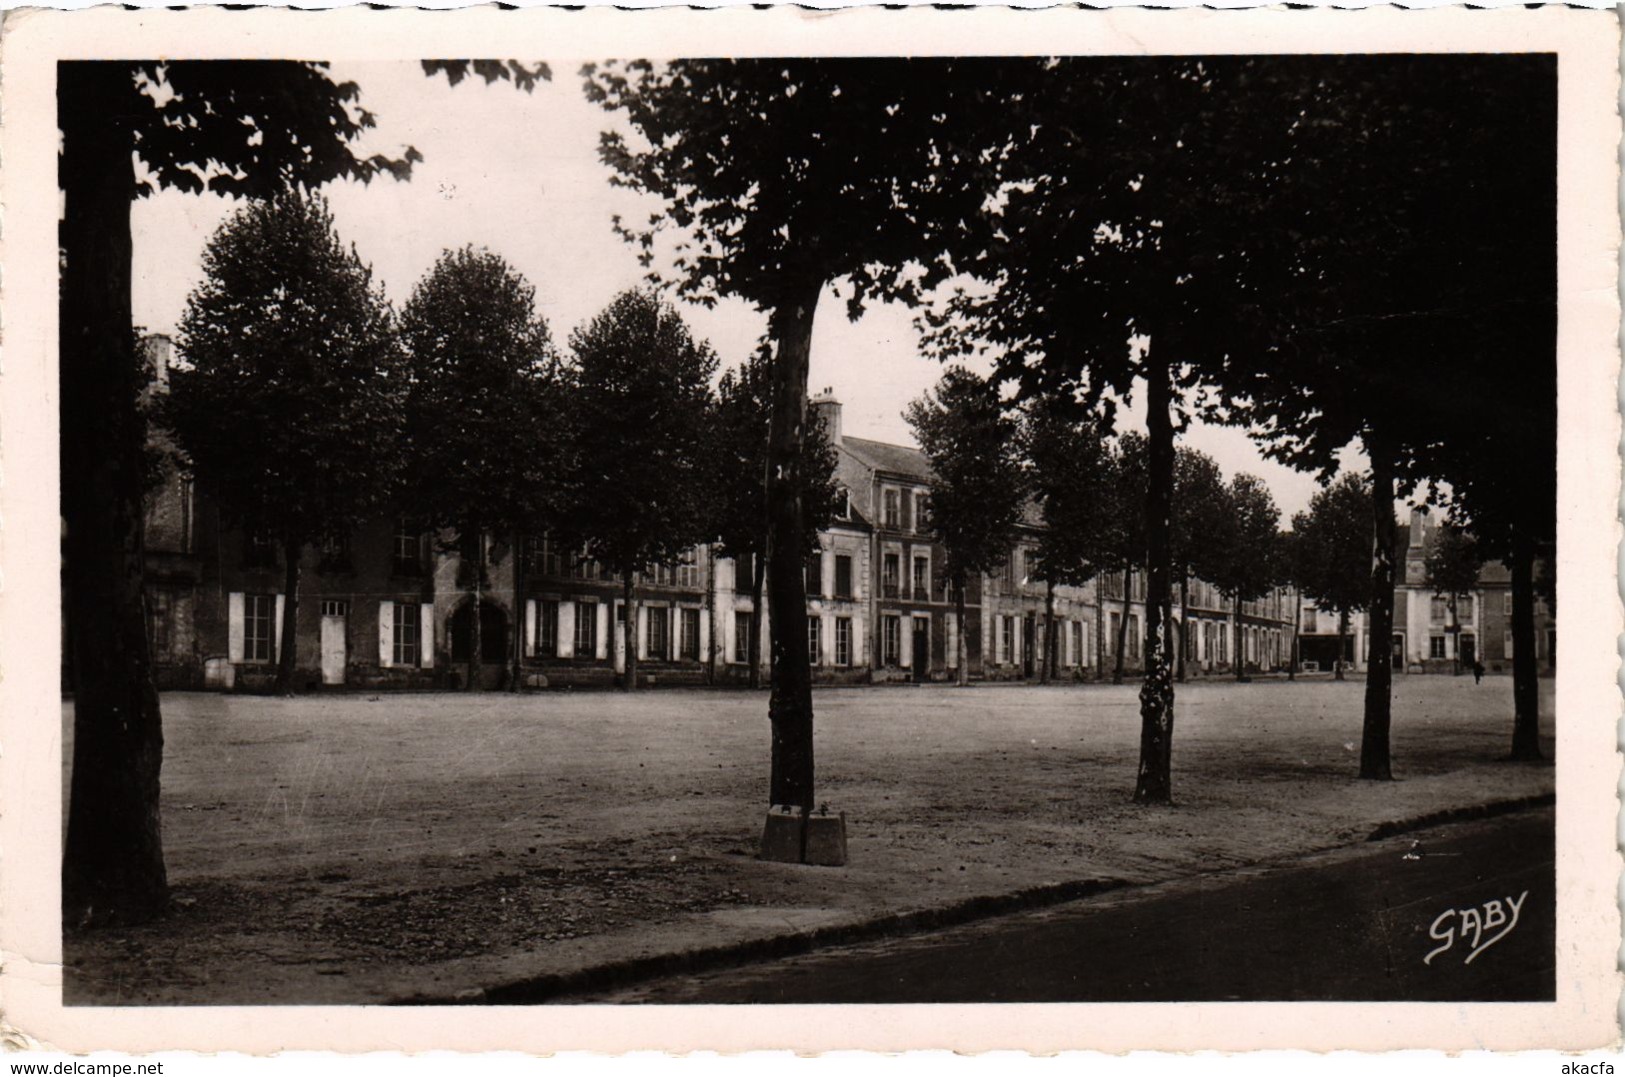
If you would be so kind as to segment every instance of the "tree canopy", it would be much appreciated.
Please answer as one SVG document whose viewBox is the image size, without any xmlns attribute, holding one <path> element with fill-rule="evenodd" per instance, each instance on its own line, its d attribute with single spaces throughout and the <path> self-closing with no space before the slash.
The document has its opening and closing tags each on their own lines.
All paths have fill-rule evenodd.
<svg viewBox="0 0 1625 1077">
<path fill-rule="evenodd" d="M 1290 577 L 1304 596 L 1315 601 L 1318 607 L 1342 616 L 1365 609 L 1370 598 L 1371 534 L 1371 488 L 1365 475 L 1350 473 L 1315 491 L 1307 511 L 1293 515 Z"/>
</svg>

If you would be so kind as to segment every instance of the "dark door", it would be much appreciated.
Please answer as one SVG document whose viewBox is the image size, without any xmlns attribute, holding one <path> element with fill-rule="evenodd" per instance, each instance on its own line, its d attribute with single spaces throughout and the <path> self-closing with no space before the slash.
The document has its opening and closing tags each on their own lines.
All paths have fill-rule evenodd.
<svg viewBox="0 0 1625 1077">
<path fill-rule="evenodd" d="M 1459 637 L 1459 646 L 1460 662 L 1463 668 L 1471 670 L 1476 661 L 1476 641 L 1474 636 L 1464 634 Z"/>
<path fill-rule="evenodd" d="M 1030 678 L 1034 675 L 1035 669 L 1036 631 L 1035 618 L 1030 614 L 1024 618 L 1023 627 L 1022 660 L 1024 677 Z"/>
<path fill-rule="evenodd" d="M 913 679 L 918 683 L 924 683 L 929 679 L 930 665 L 930 642 L 929 621 L 923 618 L 914 618 L 913 623 L 912 648 L 912 665 Z"/>
</svg>

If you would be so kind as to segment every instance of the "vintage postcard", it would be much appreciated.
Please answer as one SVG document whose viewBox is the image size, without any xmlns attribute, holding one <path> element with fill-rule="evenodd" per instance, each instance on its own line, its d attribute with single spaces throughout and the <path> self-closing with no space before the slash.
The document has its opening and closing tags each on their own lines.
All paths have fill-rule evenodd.
<svg viewBox="0 0 1625 1077">
<path fill-rule="evenodd" d="M 1574 1049 L 1618 1044 L 1618 75 L 1617 15 L 1585 10 L 765 10 L 11 11 L 0 44 L 4 219 L 0 457 L 3 1008 L 9 1036 L 54 1050 L 947 1050 Z"/>
</svg>

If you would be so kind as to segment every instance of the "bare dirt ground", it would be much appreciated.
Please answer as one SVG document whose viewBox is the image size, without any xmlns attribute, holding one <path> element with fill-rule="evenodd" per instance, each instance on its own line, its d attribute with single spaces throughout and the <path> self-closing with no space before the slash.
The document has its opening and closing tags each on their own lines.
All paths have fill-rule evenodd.
<svg viewBox="0 0 1625 1077">
<path fill-rule="evenodd" d="M 189 693 L 165 695 L 164 837 L 175 906 L 165 919 L 137 928 L 93 931 L 66 939 L 68 1003 L 316 1004 L 438 997 L 649 955 L 740 942 L 1074 880 L 1149 882 L 1277 860 L 1362 839 L 1379 823 L 1554 790 L 1552 766 L 1503 763 L 1511 738 L 1511 678 L 1407 676 L 1394 685 L 1394 783 L 1356 781 L 1363 681 L 1209 681 L 1179 687 L 1174 747 L 1174 808 L 1130 804 L 1139 746 L 1136 686 L 836 688 L 815 693 L 821 798 L 848 816 L 851 863 L 842 869 L 764 863 L 753 859 L 765 806 L 769 738 L 765 692 L 691 690 L 615 693 L 328 695 L 283 700 Z M 1552 758 L 1552 684 L 1542 681 L 1544 751 Z M 64 707 L 64 760 L 71 759 L 71 704 Z"/>
</svg>

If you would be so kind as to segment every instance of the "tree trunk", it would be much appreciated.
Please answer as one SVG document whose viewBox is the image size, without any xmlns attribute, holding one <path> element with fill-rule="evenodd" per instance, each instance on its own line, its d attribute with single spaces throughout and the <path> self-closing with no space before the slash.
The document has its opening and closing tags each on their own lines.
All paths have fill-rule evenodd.
<svg viewBox="0 0 1625 1077">
<path fill-rule="evenodd" d="M 1372 469 L 1373 551 L 1368 623 L 1372 651 L 1383 659 L 1368 665 L 1359 777 L 1370 780 L 1388 780 L 1392 778 L 1390 741 L 1392 672 L 1391 649 L 1395 579 L 1394 548 L 1397 536 L 1393 508 L 1395 488 L 1395 465 L 1391 450 L 1379 441 L 1368 446 Z"/>
<path fill-rule="evenodd" d="M 1049 684 L 1054 672 L 1055 648 L 1056 650 L 1054 631 L 1054 606 L 1055 586 L 1052 581 L 1046 581 L 1046 595 L 1043 666 L 1041 672 L 1041 684 Z"/>
<path fill-rule="evenodd" d="M 1141 719 L 1140 758 L 1134 800 L 1139 803 L 1171 804 L 1171 742 L 1174 719 L 1174 693 L 1170 665 L 1163 650 L 1161 616 L 1169 588 L 1169 550 L 1174 451 L 1174 440 L 1171 416 L 1172 394 L 1166 344 L 1154 339 L 1143 364 L 1147 387 L 1148 481 L 1146 497 L 1147 591 L 1143 686 L 1140 691 Z"/>
<path fill-rule="evenodd" d="M 1538 699 L 1538 677 L 1535 633 L 1533 576 L 1534 542 L 1521 529 L 1514 534 L 1511 568 L 1514 699 L 1514 725 L 1511 759 L 1533 761 L 1542 759 L 1539 741 Z"/>
<path fill-rule="evenodd" d="M 810 277 L 791 284 L 773 310 L 771 327 L 774 343 L 767 499 L 769 520 L 768 581 L 771 647 L 769 716 L 773 730 L 769 803 L 812 810 L 814 794 L 814 755 L 810 660 L 807 646 L 805 581 L 800 561 L 805 545 L 800 471 L 807 418 L 807 380 L 814 315 L 823 280 Z"/>
<path fill-rule="evenodd" d="M 956 632 L 957 680 L 959 687 L 968 687 L 968 648 L 966 638 L 965 605 L 965 581 L 962 573 L 956 579 L 954 584 L 957 631 Z"/>
<path fill-rule="evenodd" d="M 1179 645 L 1177 653 L 1177 681 L 1185 684 L 1187 675 L 1186 667 L 1187 653 L 1190 648 L 1189 635 L 1191 620 L 1188 602 L 1188 585 L 1189 575 L 1187 571 L 1182 570 L 1180 580 L 1180 601 L 1181 617 L 1179 627 Z"/>
<path fill-rule="evenodd" d="M 1233 598 L 1233 656 L 1234 676 L 1236 681 L 1240 682 L 1246 680 L 1245 659 L 1243 646 L 1242 599 L 1239 590 Z"/>
<path fill-rule="evenodd" d="M 1120 684 L 1124 683 L 1127 633 L 1128 623 L 1130 619 L 1132 567 L 1125 567 L 1123 571 L 1123 583 L 1122 616 L 1117 630 L 1115 664 L 1113 676 L 1113 684 Z"/>
<path fill-rule="evenodd" d="M 623 671 L 623 690 L 631 692 L 637 689 L 637 618 L 638 611 L 634 604 L 634 573 L 630 570 L 625 570 L 622 577 L 624 618 L 622 629 L 624 654 Z"/>
<path fill-rule="evenodd" d="M 523 666 L 526 607 L 524 591 L 525 552 L 523 534 L 516 529 L 513 535 L 512 555 L 513 559 L 513 621 L 516 630 L 512 634 L 512 662 L 508 688 L 510 692 L 521 692 L 523 684 Z"/>
<path fill-rule="evenodd" d="M 715 613 L 715 573 L 716 561 L 715 544 L 707 546 L 708 558 L 704 607 L 704 616 L 709 627 L 706 659 L 706 684 L 711 685 L 715 684 L 717 645 L 717 629 Z"/>
<path fill-rule="evenodd" d="M 752 613 L 748 631 L 748 686 L 754 689 L 760 687 L 761 647 L 761 628 L 763 620 L 763 599 L 767 553 L 765 549 L 753 557 L 752 590 Z"/>
<path fill-rule="evenodd" d="M 1338 641 L 1337 658 L 1334 664 L 1334 681 L 1345 681 L 1344 656 L 1347 651 L 1347 642 L 1349 622 L 1349 614 L 1347 610 L 1340 610 L 1339 614 Z"/>
<path fill-rule="evenodd" d="M 58 121 L 61 132 L 61 179 L 65 197 L 60 232 L 64 256 L 60 289 L 61 499 L 64 528 L 65 611 L 73 651 L 74 745 L 61 890 L 64 927 L 146 921 L 163 910 L 168 900 L 159 806 L 163 738 L 159 699 L 151 681 L 144 611 L 143 483 L 145 432 L 137 404 L 143 381 L 131 321 L 131 200 L 135 195 L 130 113 L 151 108 L 137 97 L 128 65 L 68 62 L 58 65 Z"/>
<path fill-rule="evenodd" d="M 1457 609 L 1457 596 L 1453 594 L 1448 597 L 1447 606 L 1450 621 L 1449 630 L 1453 645 L 1452 672 L 1453 676 L 1459 676 L 1461 672 L 1460 649 L 1461 632 Z"/>
<path fill-rule="evenodd" d="M 1298 666 L 1300 653 L 1299 648 L 1299 642 L 1301 623 L 1301 595 L 1294 588 L 1293 593 L 1294 614 L 1293 631 L 1290 645 L 1288 671 L 1290 681 L 1295 681 L 1295 676 Z"/>
<path fill-rule="evenodd" d="M 476 527 L 473 534 L 474 556 L 474 573 L 469 637 L 470 643 L 470 653 L 468 659 L 468 676 L 465 691 L 477 691 L 480 687 L 483 640 L 481 606 L 484 560 L 483 533 Z"/>
<path fill-rule="evenodd" d="M 278 645 L 278 667 L 274 685 L 275 694 L 286 696 L 292 695 L 297 657 L 297 616 L 300 578 L 300 562 L 303 543 L 292 537 L 287 537 L 284 542 L 285 573 L 283 618 Z"/>
</svg>

